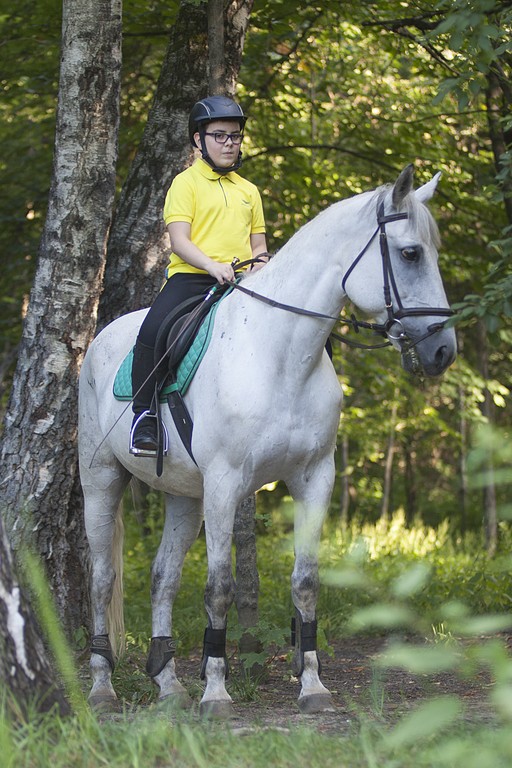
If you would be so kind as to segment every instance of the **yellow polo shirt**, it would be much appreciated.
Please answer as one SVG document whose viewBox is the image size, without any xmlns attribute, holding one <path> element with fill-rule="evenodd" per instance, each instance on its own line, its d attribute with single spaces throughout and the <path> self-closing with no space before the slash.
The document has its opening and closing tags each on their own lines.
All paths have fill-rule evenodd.
<svg viewBox="0 0 512 768">
<path fill-rule="evenodd" d="M 198 158 L 190 167 L 176 176 L 167 192 L 163 214 L 166 225 L 172 222 L 188 222 L 191 226 L 191 240 L 210 258 L 217 261 L 230 263 L 236 255 L 241 262 L 251 258 L 250 234 L 265 233 L 265 222 L 260 194 L 256 186 L 235 172 L 222 175 L 215 172 L 202 158 Z M 169 264 L 166 270 L 167 278 L 178 272 L 201 273 L 205 272 L 188 264 L 171 251 Z"/>
</svg>

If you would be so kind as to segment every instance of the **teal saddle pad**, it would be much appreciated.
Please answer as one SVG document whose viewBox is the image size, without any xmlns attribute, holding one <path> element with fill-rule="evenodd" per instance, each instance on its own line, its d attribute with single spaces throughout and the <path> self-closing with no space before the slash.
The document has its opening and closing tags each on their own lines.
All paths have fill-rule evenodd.
<svg viewBox="0 0 512 768">
<path fill-rule="evenodd" d="M 177 371 L 176 382 L 163 388 L 161 392 L 161 400 L 165 400 L 168 394 L 177 390 L 184 396 L 208 347 L 213 329 L 215 314 L 220 302 L 216 302 L 211 309 L 201 325 L 191 345 L 179 365 Z M 115 377 L 113 388 L 114 397 L 119 400 L 130 401 L 133 395 L 132 390 L 132 381 L 133 347 L 123 361 Z"/>
</svg>

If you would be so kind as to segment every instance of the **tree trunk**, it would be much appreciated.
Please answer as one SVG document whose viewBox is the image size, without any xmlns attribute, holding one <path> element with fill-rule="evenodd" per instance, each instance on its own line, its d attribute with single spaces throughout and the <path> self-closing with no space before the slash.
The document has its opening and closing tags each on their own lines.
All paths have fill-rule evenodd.
<svg viewBox="0 0 512 768">
<path fill-rule="evenodd" d="M 24 718 L 28 715 L 33 705 L 38 712 L 50 711 L 55 705 L 60 716 L 69 714 L 70 708 L 62 690 L 56 686 L 56 677 L 41 637 L 41 632 L 33 612 L 16 578 L 12 554 L 2 518 L 0 518 L 0 681 L 14 698 L 15 708 Z"/>
<path fill-rule="evenodd" d="M 169 37 L 169 43 L 146 126 L 138 151 L 123 187 L 110 234 L 103 292 L 100 302 L 98 330 L 122 314 L 151 305 L 161 285 L 169 249 L 169 241 L 162 216 L 165 197 L 174 177 L 190 163 L 193 154 L 188 135 L 188 115 L 194 103 L 208 94 L 209 88 L 208 3 L 181 2 L 179 15 Z M 228 5 L 225 17 L 224 48 L 220 55 L 224 60 L 225 92 L 233 93 L 238 75 L 249 16 L 253 0 L 232 0 Z"/>
<path fill-rule="evenodd" d="M 175 175 L 184 169 L 191 159 L 191 149 L 188 134 L 188 115 L 194 103 L 208 93 L 221 92 L 233 95 L 238 74 L 249 16 L 253 0 L 237 0 L 228 4 L 225 16 L 219 10 L 224 4 L 212 0 L 198 5 L 183 2 L 175 25 L 172 31 L 150 114 L 138 152 L 123 188 L 110 235 L 103 293 L 100 304 L 100 328 L 119 315 L 151 304 L 161 284 L 169 246 L 162 215 L 165 195 Z M 237 513 L 234 535 L 237 558 L 237 604 L 241 626 L 247 628 L 257 623 L 257 602 L 259 582 L 256 564 L 255 525 L 254 517 L 255 499 L 251 498 L 242 504 Z M 224 29 L 219 33 L 219 14 Z M 208 79 L 208 71 L 215 71 L 215 76 Z M 222 68 L 222 83 L 218 80 Z"/>
<path fill-rule="evenodd" d="M 209 95 L 221 95 L 230 91 L 226 88 L 225 65 L 224 10 L 224 0 L 209 0 L 208 5 L 208 43 L 209 65 Z"/>
<path fill-rule="evenodd" d="M 417 499 L 416 478 L 414 460 L 414 442 L 412 438 L 406 437 L 404 443 L 405 475 L 404 474 L 405 494 L 405 510 L 407 523 L 411 524 L 414 520 L 417 510 Z"/>
<path fill-rule="evenodd" d="M 244 630 L 256 626 L 258 619 L 258 605 L 259 583 L 256 554 L 255 515 L 255 498 L 253 494 L 241 503 L 236 513 L 234 528 L 234 537 L 237 552 L 236 563 L 236 584 L 235 601 L 240 625 Z"/>
<path fill-rule="evenodd" d="M 468 424 L 465 412 L 465 393 L 464 389 L 461 385 L 459 388 L 459 427 L 461 440 L 460 449 L 459 465 L 460 469 L 459 502 L 461 525 L 461 531 L 464 533 L 467 529 L 467 508 L 468 486 L 467 456 L 468 436 Z"/>
<path fill-rule="evenodd" d="M 225 17 L 223 15 L 223 0 L 209 0 L 208 40 L 209 44 L 209 94 L 226 94 L 233 97 L 241 63 L 244 40 L 253 0 L 237 0 L 228 4 Z M 236 584 L 235 601 L 240 627 L 245 630 L 240 640 L 239 649 L 242 654 L 261 652 L 261 641 L 249 630 L 257 626 L 259 618 L 258 604 L 259 592 L 259 576 L 258 572 L 255 527 L 256 497 L 253 495 L 242 502 L 236 510 L 233 535 L 236 565 Z M 242 669 L 249 675 L 259 678 L 264 671 L 259 664 L 242 665 Z"/>
<path fill-rule="evenodd" d="M 512 105 L 512 90 L 507 79 L 494 67 L 487 76 L 488 85 L 486 89 L 486 113 L 494 159 L 495 168 L 503 194 L 503 202 L 509 224 L 512 224 L 512 179 L 510 174 L 502 174 L 507 162 L 507 153 L 512 143 L 512 128 L 507 126 Z"/>
<path fill-rule="evenodd" d="M 485 466 L 486 472 L 486 484 L 483 490 L 484 518 L 484 525 L 486 546 L 489 556 L 495 556 L 498 540 L 498 525 L 497 506 L 493 459 L 489 452 Z M 484 323 L 480 321 L 477 326 L 478 330 L 479 368 L 485 381 L 489 380 L 489 371 L 487 335 Z M 482 412 L 489 425 L 494 425 L 494 404 L 492 396 L 489 390 L 485 387 L 484 394 L 484 401 L 482 405 Z"/>
<path fill-rule="evenodd" d="M 169 247 L 169 241 L 162 215 L 166 193 L 175 175 L 189 164 L 192 154 L 188 133 L 188 115 L 195 101 L 206 95 L 208 83 L 207 18 L 207 5 L 182 2 L 178 18 L 170 34 L 169 42 L 146 127 L 137 153 L 123 187 L 116 210 L 108 244 L 108 254 L 103 291 L 100 302 L 98 330 L 122 314 L 151 305 L 162 283 Z"/>
<path fill-rule="evenodd" d="M 79 3 L 64 1 L 62 48 L 53 176 L 47 216 L 38 255 L 38 264 L 23 333 L 13 387 L 6 416 L 2 446 L 3 508 L 8 532 L 15 549 L 31 540 L 46 564 L 54 597 L 67 632 L 85 623 L 88 607 L 84 526 L 76 503 L 79 493 L 76 456 L 77 380 L 81 362 L 95 330 L 97 303 L 103 273 L 107 238 L 114 197 L 121 59 L 121 0 L 83 0 Z"/>
<path fill-rule="evenodd" d="M 348 524 L 350 503 L 350 480 L 347 471 L 349 464 L 349 442 L 348 437 L 344 434 L 341 441 L 341 463 L 342 467 L 341 486 L 341 493 L 340 516 L 341 524 L 342 528 L 346 528 Z"/>
<path fill-rule="evenodd" d="M 396 420 L 397 414 L 397 406 L 399 390 L 395 388 L 390 420 L 390 427 L 385 465 L 383 495 L 381 509 L 381 518 L 386 520 L 389 516 L 389 511 L 391 492 L 393 459 L 395 451 Z"/>
</svg>

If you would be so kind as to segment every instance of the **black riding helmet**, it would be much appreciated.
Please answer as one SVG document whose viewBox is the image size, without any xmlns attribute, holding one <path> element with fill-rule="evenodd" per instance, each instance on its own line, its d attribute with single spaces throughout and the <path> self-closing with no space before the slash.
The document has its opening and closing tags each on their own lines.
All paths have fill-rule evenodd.
<svg viewBox="0 0 512 768">
<path fill-rule="evenodd" d="M 201 145 L 200 147 L 203 159 L 219 174 L 224 174 L 238 169 L 242 163 L 242 152 L 240 151 L 236 162 L 230 168 L 219 168 L 214 165 L 207 152 L 204 135 L 207 124 L 215 120 L 233 120 L 239 122 L 241 132 L 247 119 L 241 107 L 230 98 L 223 96 L 210 96 L 196 103 L 189 114 L 189 136 L 192 146 L 197 147 L 194 138 L 194 133 L 199 132 Z"/>
</svg>

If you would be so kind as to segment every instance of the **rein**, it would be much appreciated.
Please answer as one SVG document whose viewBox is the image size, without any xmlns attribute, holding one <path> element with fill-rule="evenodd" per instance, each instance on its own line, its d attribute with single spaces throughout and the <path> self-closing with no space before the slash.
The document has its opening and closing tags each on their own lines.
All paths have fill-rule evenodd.
<svg viewBox="0 0 512 768">
<path fill-rule="evenodd" d="M 385 326 L 381 324 L 371 323 L 357 320 L 353 314 L 350 318 L 343 318 L 301 308 L 271 299 L 245 287 L 239 283 L 230 283 L 235 289 L 272 307 L 300 315 L 322 319 L 334 320 L 352 326 L 357 333 L 361 327 L 367 330 L 372 330 L 378 334 L 385 335 Z M 368 349 L 374 349 L 389 346 L 391 342 L 387 342 L 377 345 L 368 345 L 362 344 L 349 340 L 338 334 L 333 332 L 330 334 L 340 341 L 351 346 Z"/>
<path fill-rule="evenodd" d="M 386 224 L 400 220 L 408 219 L 408 213 L 404 212 L 384 215 L 384 202 L 381 202 L 377 212 L 377 226 L 370 238 L 348 268 L 342 280 L 342 287 L 346 294 L 345 284 L 348 278 L 359 263 L 376 237 L 380 233 L 379 241 L 383 271 L 383 291 L 388 320 L 384 323 L 372 323 L 358 320 L 353 314 L 350 318 L 337 317 L 279 302 L 247 288 L 237 282 L 229 283 L 237 290 L 270 306 L 301 315 L 322 319 L 326 319 L 352 326 L 357 333 L 362 328 L 390 338 L 399 342 L 403 352 L 411 352 L 415 346 L 444 327 L 444 322 L 432 324 L 423 336 L 414 340 L 408 336 L 401 322 L 401 318 L 413 316 L 453 316 L 453 310 L 446 308 L 424 308 L 420 307 L 404 308 L 398 290 L 392 267 L 386 232 Z M 350 346 L 366 349 L 373 349 L 389 346 L 389 341 L 375 345 L 362 344 L 345 338 L 339 334 L 331 332 L 331 336 Z M 397 323 L 401 329 L 398 336 L 392 336 L 389 331 Z M 259 260 L 256 258 L 236 265 L 238 269 Z M 393 310 L 392 290 L 399 310 Z"/>
</svg>

